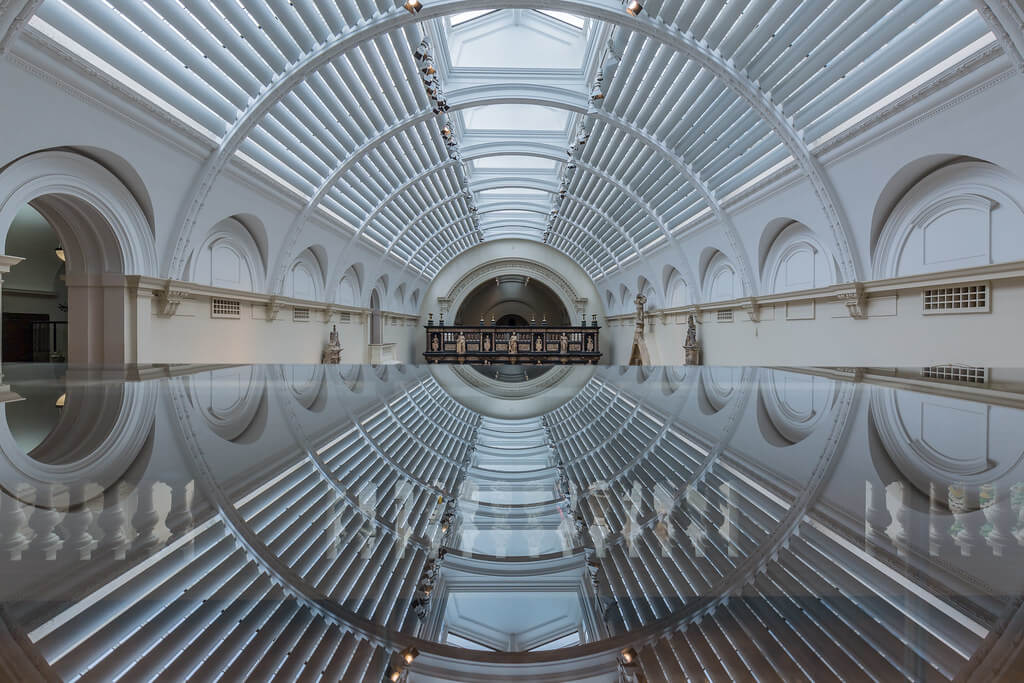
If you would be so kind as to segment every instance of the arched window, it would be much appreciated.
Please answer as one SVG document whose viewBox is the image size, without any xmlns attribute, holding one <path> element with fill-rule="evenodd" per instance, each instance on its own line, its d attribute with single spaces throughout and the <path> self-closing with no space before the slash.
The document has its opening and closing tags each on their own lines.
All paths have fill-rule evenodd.
<svg viewBox="0 0 1024 683">
<path fill-rule="evenodd" d="M 735 269 L 723 253 L 717 252 L 708 263 L 704 282 L 705 300 L 710 302 L 731 300 L 742 296 L 742 286 L 738 279 Z"/>
<path fill-rule="evenodd" d="M 763 270 L 762 281 L 763 288 L 766 293 L 780 293 L 824 287 L 834 284 L 837 280 L 837 272 L 834 260 L 808 227 L 796 222 L 791 222 L 774 239 L 768 253 Z"/>
</svg>

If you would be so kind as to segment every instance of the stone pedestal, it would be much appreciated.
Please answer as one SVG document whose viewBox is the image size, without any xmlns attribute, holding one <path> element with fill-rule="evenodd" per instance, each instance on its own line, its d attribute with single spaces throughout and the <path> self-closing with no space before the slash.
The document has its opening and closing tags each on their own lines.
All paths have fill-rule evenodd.
<svg viewBox="0 0 1024 683">
<path fill-rule="evenodd" d="M 692 365 L 697 366 L 701 365 L 701 350 L 699 346 L 695 347 L 684 347 L 684 364 L 688 366 Z"/>
</svg>

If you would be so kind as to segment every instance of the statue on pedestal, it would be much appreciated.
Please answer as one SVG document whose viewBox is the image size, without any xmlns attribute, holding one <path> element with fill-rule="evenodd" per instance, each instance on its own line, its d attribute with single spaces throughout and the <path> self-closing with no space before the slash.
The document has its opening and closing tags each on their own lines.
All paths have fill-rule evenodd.
<svg viewBox="0 0 1024 683">
<path fill-rule="evenodd" d="M 559 342 L 560 354 L 566 354 L 568 351 L 568 343 L 569 341 L 567 336 L 564 332 L 560 335 Z"/>
<path fill-rule="evenodd" d="M 516 355 L 518 352 L 518 339 L 517 334 L 513 332 L 510 336 L 508 342 L 508 351 L 510 355 Z"/>
<path fill-rule="evenodd" d="M 688 315 L 687 332 L 683 347 L 684 349 L 684 361 L 685 365 L 701 365 L 701 349 L 696 337 L 696 322 L 694 314 Z"/>
<path fill-rule="evenodd" d="M 340 338 L 335 325 L 333 325 L 330 334 L 328 343 L 323 350 L 321 361 L 322 364 L 340 364 L 341 360 L 341 353 L 343 349 L 340 343 Z"/>
<path fill-rule="evenodd" d="M 456 351 L 458 355 L 464 355 L 466 352 L 466 339 L 464 333 L 460 332 L 457 338 L 456 345 Z"/>
<path fill-rule="evenodd" d="M 543 341 L 541 337 L 537 337 L 535 341 L 534 348 L 535 352 L 541 352 L 544 350 L 543 345 Z"/>
</svg>

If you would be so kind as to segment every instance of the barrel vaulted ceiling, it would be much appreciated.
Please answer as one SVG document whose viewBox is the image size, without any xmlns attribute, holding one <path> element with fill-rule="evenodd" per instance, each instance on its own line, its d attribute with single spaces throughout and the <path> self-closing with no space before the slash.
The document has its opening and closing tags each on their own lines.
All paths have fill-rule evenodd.
<svg viewBox="0 0 1024 683">
<path fill-rule="evenodd" d="M 849 227 L 814 153 L 816 147 L 929 76 L 998 40 L 972 0 L 646 0 L 636 17 L 617 0 L 516 0 L 494 4 L 478 0 L 424 0 L 418 13 L 393 0 L 43 0 L 32 22 L 59 35 L 216 141 L 217 147 L 194 182 L 166 268 L 170 277 L 179 277 L 204 228 L 197 224 L 199 208 L 226 163 L 240 156 L 305 196 L 306 208 L 287 230 L 285 257 L 302 248 L 302 231 L 313 214 L 325 215 L 409 271 L 431 278 L 452 258 L 483 240 L 513 235 L 543 241 L 566 253 L 596 280 L 629 265 L 698 224 L 710 221 L 736 246 L 738 238 L 722 203 L 773 172 L 792 164 L 810 180 L 828 218 L 843 279 L 857 279 L 857 265 L 849 247 Z"/>
</svg>

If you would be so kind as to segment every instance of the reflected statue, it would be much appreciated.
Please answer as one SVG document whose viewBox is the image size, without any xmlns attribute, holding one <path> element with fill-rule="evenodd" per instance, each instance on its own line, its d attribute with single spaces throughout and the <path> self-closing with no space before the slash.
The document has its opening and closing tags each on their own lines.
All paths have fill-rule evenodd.
<svg viewBox="0 0 1024 683">
<path fill-rule="evenodd" d="M 464 333 L 460 332 L 457 338 L 456 345 L 456 351 L 458 355 L 464 355 L 466 352 L 466 338 Z"/>
<path fill-rule="evenodd" d="M 567 334 L 563 332 L 560 336 L 559 341 L 560 353 L 565 355 L 568 351 L 568 339 Z"/>
<path fill-rule="evenodd" d="M 517 335 L 514 331 L 510 336 L 508 342 L 508 350 L 509 354 L 514 355 L 518 354 L 518 339 Z"/>
<path fill-rule="evenodd" d="M 485 335 L 483 341 L 483 348 L 484 352 L 491 352 L 491 341 L 489 336 Z"/>
<path fill-rule="evenodd" d="M 322 364 L 341 364 L 341 355 L 343 348 L 340 343 L 340 338 L 335 324 L 333 325 L 330 334 L 328 343 L 323 350 L 321 361 Z"/>
</svg>

